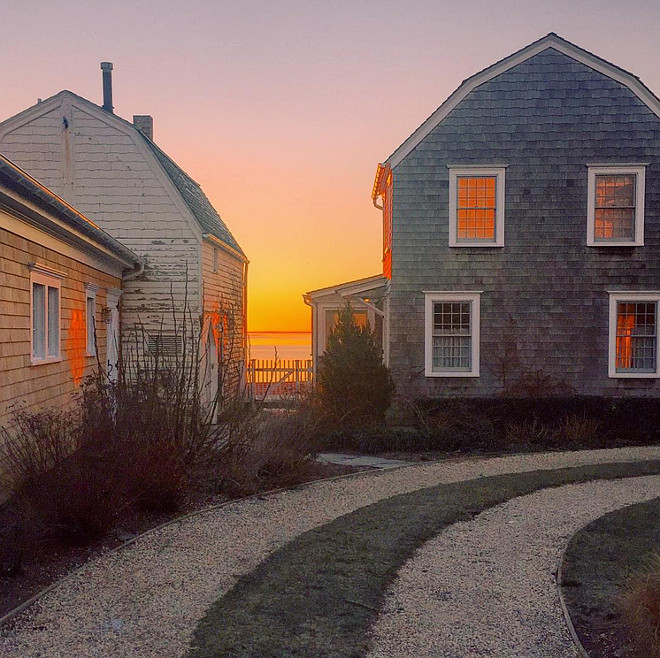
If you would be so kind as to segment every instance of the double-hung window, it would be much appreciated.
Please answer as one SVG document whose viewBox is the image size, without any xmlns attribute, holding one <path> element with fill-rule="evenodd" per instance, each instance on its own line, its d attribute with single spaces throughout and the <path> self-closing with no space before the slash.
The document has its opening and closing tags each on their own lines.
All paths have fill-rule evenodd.
<svg viewBox="0 0 660 658">
<path fill-rule="evenodd" d="M 660 378 L 660 370 L 658 364 L 658 354 L 660 346 L 658 327 L 658 318 L 660 302 L 660 291 L 643 293 L 637 292 L 624 292 L 610 293 L 609 331 L 609 378 Z"/>
<path fill-rule="evenodd" d="M 644 242 L 644 208 L 645 186 L 645 165 L 609 165 L 607 166 L 590 166 L 588 172 L 588 184 L 587 245 L 592 246 L 642 246 Z"/>
<path fill-rule="evenodd" d="M 504 246 L 505 167 L 449 167 L 449 247 L 499 247 Z"/>
<path fill-rule="evenodd" d="M 33 365 L 60 360 L 61 326 L 61 286 L 62 274 L 43 266 L 32 264 L 30 268 L 30 291 L 31 313 L 30 317 L 31 343 L 31 361 Z"/>
<path fill-rule="evenodd" d="M 430 377 L 479 377 L 480 292 L 425 292 L 425 376 Z"/>
</svg>

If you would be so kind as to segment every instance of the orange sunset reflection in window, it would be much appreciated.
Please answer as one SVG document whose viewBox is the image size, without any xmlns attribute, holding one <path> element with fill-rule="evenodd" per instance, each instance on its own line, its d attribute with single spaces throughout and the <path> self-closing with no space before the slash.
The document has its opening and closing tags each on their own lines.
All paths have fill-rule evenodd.
<svg viewBox="0 0 660 658">
<path fill-rule="evenodd" d="M 477 177 L 458 177 L 457 182 L 458 187 L 457 220 L 457 240 L 495 240 L 496 190 L 496 176 L 479 176 Z"/>
<path fill-rule="evenodd" d="M 75 385 L 79 387 L 83 379 L 86 362 L 86 348 L 87 334 L 85 318 L 82 310 L 74 309 L 71 315 L 71 323 L 69 329 L 69 343 L 67 353 L 71 373 Z"/>
<path fill-rule="evenodd" d="M 603 240 L 612 239 L 620 239 L 633 240 L 635 224 L 635 191 L 636 175 L 596 175 L 595 227 L 595 238 Z"/>
</svg>

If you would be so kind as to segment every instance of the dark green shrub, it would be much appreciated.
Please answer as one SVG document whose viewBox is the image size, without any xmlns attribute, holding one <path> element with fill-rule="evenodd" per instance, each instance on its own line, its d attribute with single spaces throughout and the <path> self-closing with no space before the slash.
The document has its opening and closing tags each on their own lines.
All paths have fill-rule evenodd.
<svg viewBox="0 0 660 658">
<path fill-rule="evenodd" d="M 394 390 L 394 385 L 388 368 L 383 364 L 382 351 L 369 327 L 358 327 L 355 323 L 351 306 L 347 304 L 339 311 L 337 323 L 329 336 L 326 352 L 319 360 L 316 386 L 321 406 L 338 427 L 348 428 L 382 423 L 391 401 Z"/>
</svg>

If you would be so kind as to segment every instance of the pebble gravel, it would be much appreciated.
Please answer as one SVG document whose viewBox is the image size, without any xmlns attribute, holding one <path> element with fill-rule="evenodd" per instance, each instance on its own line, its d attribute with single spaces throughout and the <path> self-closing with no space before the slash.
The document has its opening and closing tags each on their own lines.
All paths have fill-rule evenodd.
<svg viewBox="0 0 660 658">
<path fill-rule="evenodd" d="M 273 551 L 308 530 L 384 498 L 435 485 L 505 473 L 612 462 L 660 458 L 660 447 L 505 456 L 496 458 L 451 460 L 380 471 L 337 480 L 320 482 L 294 490 L 237 502 L 198 514 L 139 537 L 138 541 L 93 561 L 52 590 L 14 620 L 9 630 L 0 637 L 0 656 L 40 657 L 159 656 L 170 658 L 186 654 L 195 626 L 212 603 L 232 587 L 240 576 L 250 572 Z"/>
<path fill-rule="evenodd" d="M 563 549 L 570 537 L 584 525 L 606 513 L 625 506 L 660 496 L 660 475 L 621 480 L 592 482 L 548 489 L 514 499 L 482 513 L 470 521 L 454 524 L 421 547 L 399 572 L 386 597 L 386 602 L 372 631 L 372 648 L 368 658 L 403 658 L 433 656 L 464 658 L 478 656 L 573 658 L 578 655 L 562 613 L 555 577 Z"/>
</svg>

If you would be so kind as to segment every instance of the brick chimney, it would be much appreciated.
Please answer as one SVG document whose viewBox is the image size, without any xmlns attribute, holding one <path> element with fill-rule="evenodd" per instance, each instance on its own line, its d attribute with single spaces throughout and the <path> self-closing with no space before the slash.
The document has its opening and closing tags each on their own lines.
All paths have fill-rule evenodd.
<svg viewBox="0 0 660 658">
<path fill-rule="evenodd" d="M 133 125 L 144 134 L 148 138 L 153 141 L 153 117 L 149 115 L 133 115 Z"/>
</svg>

